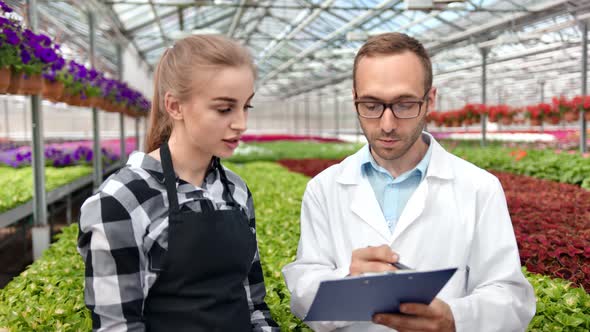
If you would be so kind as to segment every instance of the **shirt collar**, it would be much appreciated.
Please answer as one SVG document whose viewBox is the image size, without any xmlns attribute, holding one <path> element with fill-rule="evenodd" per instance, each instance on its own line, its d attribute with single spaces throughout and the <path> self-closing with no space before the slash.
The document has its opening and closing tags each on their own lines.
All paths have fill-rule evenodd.
<svg viewBox="0 0 590 332">
<path fill-rule="evenodd" d="M 127 162 L 127 166 L 131 168 L 141 168 L 147 171 L 152 176 L 160 183 L 164 184 L 164 179 L 163 168 L 162 163 L 151 156 L 143 152 L 135 151 L 131 153 Z M 206 173 L 205 178 L 213 171 L 221 167 L 220 159 L 214 156 L 211 161 Z M 175 173 L 176 181 L 179 181 L 179 176 Z"/>
<path fill-rule="evenodd" d="M 400 175 L 397 179 L 401 181 L 415 174 L 419 175 L 422 181 L 425 178 L 431 157 L 433 144 L 431 144 L 429 135 L 422 135 L 422 139 L 428 144 L 428 148 L 424 156 L 418 164 L 411 170 Z M 385 169 L 379 165 L 372 155 L 370 151 L 370 145 L 368 144 L 362 148 L 361 157 L 361 171 L 363 175 L 367 175 L 374 171 L 391 177 L 390 173 Z"/>
</svg>

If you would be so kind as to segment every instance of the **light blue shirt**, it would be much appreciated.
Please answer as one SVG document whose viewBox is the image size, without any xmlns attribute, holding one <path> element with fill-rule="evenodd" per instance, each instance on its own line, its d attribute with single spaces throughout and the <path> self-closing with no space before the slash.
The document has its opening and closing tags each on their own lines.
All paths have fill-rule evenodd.
<svg viewBox="0 0 590 332">
<path fill-rule="evenodd" d="M 411 196 L 425 177 L 430 160 L 431 155 L 432 145 L 428 141 L 429 145 L 428 149 L 422 160 L 411 170 L 406 172 L 395 178 L 386 170 L 376 162 L 370 151 L 369 145 L 363 146 L 362 173 L 368 178 L 389 228 L 392 233 L 403 210 Z"/>
</svg>

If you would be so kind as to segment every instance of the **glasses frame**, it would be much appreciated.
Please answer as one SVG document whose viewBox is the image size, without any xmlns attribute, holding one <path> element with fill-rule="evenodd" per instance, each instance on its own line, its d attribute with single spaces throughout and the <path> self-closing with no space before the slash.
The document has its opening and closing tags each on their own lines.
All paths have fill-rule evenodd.
<svg viewBox="0 0 590 332">
<path fill-rule="evenodd" d="M 355 99 L 354 101 L 355 109 L 359 117 L 370 119 L 380 119 L 384 114 L 386 109 L 390 109 L 392 112 L 395 118 L 400 119 L 410 119 L 417 118 L 421 113 L 421 109 L 423 104 L 428 102 L 429 98 L 427 96 L 431 89 L 428 89 L 424 95 L 420 100 L 405 101 L 401 101 L 390 103 L 386 103 L 379 101 L 375 101 L 361 100 Z M 416 116 L 408 117 L 399 117 L 393 109 L 393 106 L 399 103 L 404 103 L 402 102 L 409 103 L 409 102 L 418 104 L 418 112 Z M 361 115 L 358 109 L 358 103 L 369 103 L 380 104 L 384 107 L 380 114 L 376 117 L 369 117 Z"/>
</svg>

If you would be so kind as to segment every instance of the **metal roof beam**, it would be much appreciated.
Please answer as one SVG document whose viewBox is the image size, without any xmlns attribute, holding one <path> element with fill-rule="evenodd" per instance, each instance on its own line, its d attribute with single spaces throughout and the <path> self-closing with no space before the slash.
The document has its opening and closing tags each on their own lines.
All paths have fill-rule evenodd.
<svg viewBox="0 0 590 332">
<path fill-rule="evenodd" d="M 240 0 L 239 6 L 237 9 L 235 14 L 233 18 L 227 34 L 230 38 L 233 37 L 235 30 L 239 24 L 240 20 L 243 15 L 245 7 L 243 6 L 246 4 L 247 0 Z"/>
<path fill-rule="evenodd" d="M 164 42 L 164 44 L 168 46 L 170 42 L 164 31 L 159 15 L 156 9 L 152 0 L 149 0 L 149 3 L 151 10 L 155 17 L 155 21 L 159 30 L 161 37 Z"/>
<path fill-rule="evenodd" d="M 159 20 L 167 18 L 176 15 L 178 11 L 176 8 L 174 8 L 167 12 L 163 13 L 163 14 L 158 16 L 153 19 L 136 26 L 130 28 L 124 31 L 124 33 L 128 36 L 130 36 L 143 29 L 152 25 L 158 21 L 156 20 Z"/>
<path fill-rule="evenodd" d="M 351 29 L 367 21 L 380 14 L 382 9 L 392 5 L 395 0 L 384 0 L 373 8 L 358 16 L 346 24 L 337 29 L 319 41 L 313 44 L 298 54 L 290 60 L 286 62 L 268 74 L 260 80 L 261 86 L 266 81 L 273 78 L 273 77 L 289 68 L 295 63 L 320 48 L 329 41 L 341 35 Z M 397 0 L 396 4 L 400 2 Z"/>
<path fill-rule="evenodd" d="M 220 3 L 216 4 L 209 1 L 195 1 L 194 3 L 178 2 L 154 2 L 155 5 L 165 7 L 189 7 L 194 6 L 224 8 L 235 8 L 241 5 L 234 3 Z M 251 3 L 243 5 L 244 8 L 284 9 L 322 9 L 322 5 L 308 2 L 307 4 L 295 4 L 291 5 L 274 3 L 268 4 Z M 474 6 L 474 9 L 469 10 L 460 8 L 449 8 L 444 10 L 463 12 L 486 12 L 507 13 L 522 12 L 522 9 L 500 9 L 488 8 L 480 6 Z M 329 8 L 333 10 L 361 10 L 365 11 L 373 9 L 373 6 L 349 5 L 351 6 L 334 5 Z M 140 5 L 145 5 L 145 2 L 128 0 L 124 1 L 105 1 L 105 4 L 112 5 L 117 4 Z M 390 10 L 398 12 L 403 12 L 407 10 L 403 9 L 387 8 Z"/>
</svg>

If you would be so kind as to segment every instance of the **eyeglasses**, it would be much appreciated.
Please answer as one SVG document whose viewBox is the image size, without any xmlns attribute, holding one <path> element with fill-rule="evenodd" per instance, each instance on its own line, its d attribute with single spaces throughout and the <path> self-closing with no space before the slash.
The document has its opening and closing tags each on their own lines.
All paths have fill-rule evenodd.
<svg viewBox="0 0 590 332">
<path fill-rule="evenodd" d="M 409 119 L 418 117 L 421 111 L 422 105 L 427 101 L 426 97 L 429 91 L 428 89 L 421 100 L 409 100 L 405 99 L 392 103 L 385 103 L 378 101 L 371 101 L 355 100 L 354 104 L 357 112 L 360 117 L 372 119 L 381 118 L 386 108 L 391 109 L 395 117 L 399 119 Z"/>
</svg>

